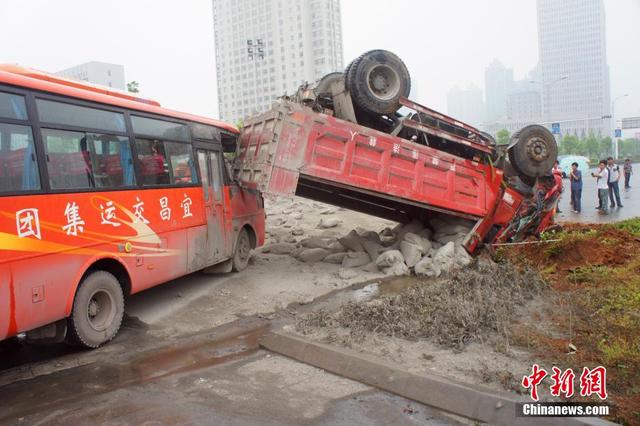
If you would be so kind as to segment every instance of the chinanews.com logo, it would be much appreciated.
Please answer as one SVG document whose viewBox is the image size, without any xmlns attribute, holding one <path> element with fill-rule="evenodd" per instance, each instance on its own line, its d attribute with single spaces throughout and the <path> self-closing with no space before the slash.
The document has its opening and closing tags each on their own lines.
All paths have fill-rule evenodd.
<svg viewBox="0 0 640 426">
<path fill-rule="evenodd" d="M 534 402 L 517 403 L 517 415 L 527 417 L 597 417 L 611 415 L 611 408 L 608 404 L 568 402 L 570 398 L 579 396 L 584 398 L 597 397 L 603 402 L 608 398 L 606 383 L 606 367 L 598 366 L 591 369 L 584 367 L 578 379 L 572 368 L 563 370 L 555 366 L 552 367 L 551 374 L 537 364 L 533 364 L 530 375 L 523 376 L 521 386 L 528 390 L 530 397 Z M 539 401 L 538 387 L 543 385 L 548 376 L 550 380 L 549 392 L 552 396 L 562 398 L 560 402 L 547 402 Z M 578 388 L 574 387 L 577 380 Z"/>
</svg>

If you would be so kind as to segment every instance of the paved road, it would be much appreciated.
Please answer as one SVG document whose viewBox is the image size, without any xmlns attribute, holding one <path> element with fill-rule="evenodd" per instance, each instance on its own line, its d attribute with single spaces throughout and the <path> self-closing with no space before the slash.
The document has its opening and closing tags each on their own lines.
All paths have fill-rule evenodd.
<svg viewBox="0 0 640 426">
<path fill-rule="evenodd" d="M 632 176 L 631 187 L 628 191 L 623 188 L 624 184 L 622 178 L 620 184 L 620 194 L 624 207 L 611 209 L 609 215 L 600 215 L 595 208 L 598 202 L 597 200 L 596 179 L 590 176 L 584 176 L 582 200 L 582 214 L 575 214 L 571 212 L 570 201 L 570 183 L 568 179 L 564 179 L 565 191 L 562 195 L 560 202 L 560 207 L 562 211 L 558 218 L 560 222 L 564 222 L 604 223 L 617 221 L 640 216 L 640 177 Z M 634 164 L 634 170 L 640 170 L 640 164 Z"/>
</svg>

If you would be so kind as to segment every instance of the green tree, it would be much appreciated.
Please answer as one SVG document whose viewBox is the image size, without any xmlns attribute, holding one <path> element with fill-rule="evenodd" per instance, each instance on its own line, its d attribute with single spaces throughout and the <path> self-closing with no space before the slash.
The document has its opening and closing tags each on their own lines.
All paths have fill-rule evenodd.
<svg viewBox="0 0 640 426">
<path fill-rule="evenodd" d="M 499 130 L 496 134 L 496 144 L 499 145 L 504 145 L 509 143 L 510 135 L 509 131 L 506 129 L 501 129 L 503 130 Z"/>
<path fill-rule="evenodd" d="M 611 137 L 607 136 L 607 137 L 600 138 L 599 143 L 599 153 L 602 158 L 606 158 L 606 157 L 611 155 L 611 148 L 612 142 Z"/>
<path fill-rule="evenodd" d="M 560 143 L 559 150 L 560 154 L 569 155 L 581 155 L 580 149 L 580 140 L 576 136 L 572 135 L 565 135 Z"/>
<path fill-rule="evenodd" d="M 136 81 L 131 81 L 126 84 L 127 90 L 128 92 L 135 93 L 139 93 L 139 83 Z"/>
<path fill-rule="evenodd" d="M 600 145 L 598 139 L 591 133 L 584 141 L 585 150 L 588 157 L 597 159 L 600 158 L 601 153 L 600 152 Z"/>
<path fill-rule="evenodd" d="M 627 138 L 618 142 L 619 146 L 618 147 L 619 157 L 625 158 L 636 157 L 640 155 L 640 140 L 633 138 Z"/>
</svg>

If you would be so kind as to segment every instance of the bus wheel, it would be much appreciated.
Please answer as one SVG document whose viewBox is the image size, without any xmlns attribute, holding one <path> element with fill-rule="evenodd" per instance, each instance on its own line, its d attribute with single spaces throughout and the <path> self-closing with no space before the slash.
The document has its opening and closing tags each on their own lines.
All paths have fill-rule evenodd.
<svg viewBox="0 0 640 426">
<path fill-rule="evenodd" d="M 251 244 L 248 232 L 244 227 L 238 235 L 235 247 L 234 255 L 232 261 L 232 270 L 238 272 L 244 270 L 247 266 L 249 261 L 251 248 Z"/>
<path fill-rule="evenodd" d="M 68 320 L 68 331 L 67 338 L 70 343 L 89 348 L 96 348 L 114 338 L 120 328 L 124 314 L 124 299 L 122 289 L 118 280 L 111 273 L 104 271 L 95 271 L 86 277 L 80 285 L 74 300 L 72 313 Z"/>
</svg>

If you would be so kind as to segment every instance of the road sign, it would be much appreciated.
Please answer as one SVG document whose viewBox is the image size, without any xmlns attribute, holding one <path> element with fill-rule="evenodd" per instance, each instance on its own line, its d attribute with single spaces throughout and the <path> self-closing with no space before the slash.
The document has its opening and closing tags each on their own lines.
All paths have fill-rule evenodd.
<svg viewBox="0 0 640 426">
<path fill-rule="evenodd" d="M 617 138 L 621 138 L 622 136 L 622 129 L 618 128 L 616 128 L 615 131 L 615 137 Z"/>
<path fill-rule="evenodd" d="M 560 134 L 560 123 L 552 123 L 552 133 L 555 134 Z"/>
</svg>

